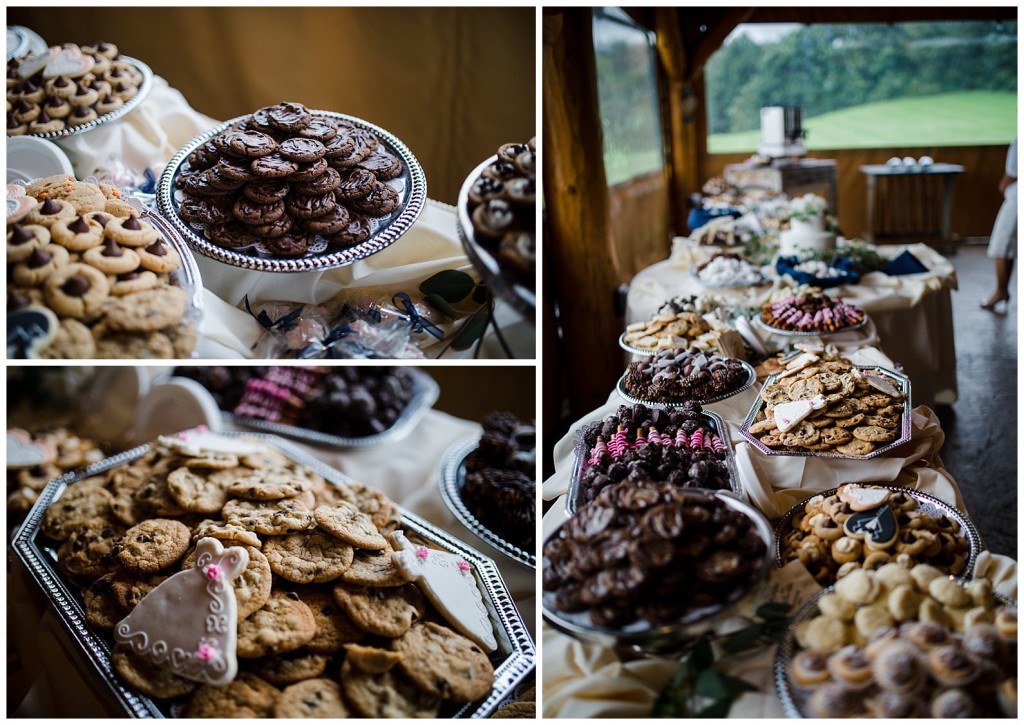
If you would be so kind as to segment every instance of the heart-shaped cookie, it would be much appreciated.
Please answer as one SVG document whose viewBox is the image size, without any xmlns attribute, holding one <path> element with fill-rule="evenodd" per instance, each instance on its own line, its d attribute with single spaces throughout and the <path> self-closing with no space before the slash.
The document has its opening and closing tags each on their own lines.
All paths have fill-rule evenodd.
<svg viewBox="0 0 1024 725">
<path fill-rule="evenodd" d="M 35 351 L 46 345 L 55 335 L 59 326 L 58 317 L 48 308 L 36 305 L 30 305 L 7 315 L 7 359 L 23 359 L 34 357 Z"/>
<path fill-rule="evenodd" d="M 29 433 L 21 429 L 7 429 L 7 441 L 6 452 L 8 468 L 28 468 L 51 463 L 56 460 L 57 452 L 54 446 L 48 443 L 33 441 Z"/>
<path fill-rule="evenodd" d="M 898 524 L 891 508 L 886 503 L 876 508 L 855 513 L 844 522 L 844 532 L 852 538 L 863 539 L 868 547 L 876 550 L 885 548 L 892 544 L 898 533 Z"/>
<path fill-rule="evenodd" d="M 91 56 L 84 55 L 78 47 L 63 47 L 45 67 L 43 71 L 43 78 L 53 78 L 60 76 L 76 78 L 84 75 L 94 68 L 95 62 Z"/>
<path fill-rule="evenodd" d="M 30 55 L 21 60 L 18 66 L 18 73 L 21 78 L 29 78 L 45 68 L 56 56 L 59 50 L 52 47 L 38 53 Z"/>
</svg>

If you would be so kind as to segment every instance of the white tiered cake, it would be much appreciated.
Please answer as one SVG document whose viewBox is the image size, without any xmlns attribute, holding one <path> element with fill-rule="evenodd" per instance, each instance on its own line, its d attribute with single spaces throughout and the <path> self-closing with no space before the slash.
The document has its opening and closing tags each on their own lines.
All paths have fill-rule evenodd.
<svg viewBox="0 0 1024 725">
<path fill-rule="evenodd" d="M 800 256 L 809 252 L 822 252 L 833 251 L 836 246 L 836 235 L 825 230 L 825 215 L 828 209 L 823 198 L 813 194 L 807 194 L 790 202 L 790 228 L 779 233 L 780 248 L 778 253 L 782 256 Z"/>
</svg>

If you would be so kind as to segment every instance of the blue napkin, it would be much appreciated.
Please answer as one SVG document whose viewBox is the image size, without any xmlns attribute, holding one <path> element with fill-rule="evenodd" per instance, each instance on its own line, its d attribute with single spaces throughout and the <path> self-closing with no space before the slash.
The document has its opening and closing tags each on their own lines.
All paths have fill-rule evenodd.
<svg viewBox="0 0 1024 725">
<path fill-rule="evenodd" d="M 888 262 L 879 270 L 891 276 L 897 276 L 924 273 L 929 272 L 928 268 L 909 251 L 905 251 Z"/>
<path fill-rule="evenodd" d="M 861 276 L 854 270 L 852 262 L 847 258 L 842 258 L 830 264 L 832 268 L 842 270 L 845 274 L 831 278 L 819 278 L 807 272 L 794 269 L 801 261 L 795 256 L 779 257 L 776 263 L 776 270 L 779 275 L 788 275 L 801 284 L 810 285 L 824 289 L 846 285 L 858 284 Z"/>
<path fill-rule="evenodd" d="M 693 208 L 688 217 L 687 224 L 691 232 L 704 226 L 713 219 L 726 216 L 735 218 L 743 215 L 740 210 L 732 208 L 707 209 L 699 208 Z"/>
</svg>

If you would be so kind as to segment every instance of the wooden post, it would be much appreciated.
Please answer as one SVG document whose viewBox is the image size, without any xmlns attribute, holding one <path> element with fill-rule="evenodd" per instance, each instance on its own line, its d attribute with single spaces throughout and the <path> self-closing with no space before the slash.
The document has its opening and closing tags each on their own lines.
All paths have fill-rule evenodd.
<svg viewBox="0 0 1024 725">
<path fill-rule="evenodd" d="M 616 316 L 613 305 L 615 290 L 622 281 L 610 241 L 609 202 L 604 160 L 603 136 L 600 122 L 591 10 L 575 8 L 544 9 L 543 18 L 543 182 L 548 234 L 544 237 L 545 259 L 553 265 L 544 297 L 546 304 L 557 303 L 566 363 L 573 367 L 566 371 L 571 415 L 576 417 L 603 403 L 623 370 L 616 340 L 622 330 L 622 319 Z"/>
</svg>

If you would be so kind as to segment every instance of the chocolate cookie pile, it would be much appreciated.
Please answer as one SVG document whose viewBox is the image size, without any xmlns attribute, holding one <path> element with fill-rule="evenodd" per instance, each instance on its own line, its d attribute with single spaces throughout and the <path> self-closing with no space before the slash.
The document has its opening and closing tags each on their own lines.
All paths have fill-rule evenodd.
<svg viewBox="0 0 1024 725">
<path fill-rule="evenodd" d="M 117 47 L 110 43 L 101 42 L 88 46 L 69 44 L 52 47 L 38 54 L 7 61 L 7 136 L 56 132 L 94 121 L 120 108 L 138 93 L 143 76 L 135 66 L 120 57 Z"/>
<path fill-rule="evenodd" d="M 624 387 L 627 393 L 642 400 L 663 403 L 676 403 L 688 401 L 702 401 L 730 394 L 743 386 L 749 378 L 749 373 L 739 360 L 718 355 L 696 348 L 686 350 L 678 349 L 663 350 L 652 356 L 630 364 L 624 379 Z"/>
<path fill-rule="evenodd" d="M 385 367 L 237 367 L 179 367 L 175 373 L 198 381 L 212 393 L 220 408 L 237 414 L 306 428 L 341 437 L 360 437 L 381 433 L 391 427 L 408 405 L 415 391 L 413 378 L 405 368 Z"/>
<path fill-rule="evenodd" d="M 497 160 L 487 166 L 478 178 L 474 180 L 468 194 L 468 207 L 477 241 L 492 249 L 500 265 L 515 275 L 524 286 L 533 289 L 535 281 L 536 171 L 535 138 L 526 143 L 511 143 L 502 145 L 498 150 Z"/>
<path fill-rule="evenodd" d="M 320 240 L 347 248 L 369 239 L 373 231 L 372 219 L 388 217 L 400 206 L 400 193 L 386 182 L 402 175 L 406 165 L 386 149 L 375 134 L 346 121 L 313 114 L 300 103 L 287 102 L 257 110 L 193 151 L 175 182 L 180 192 L 179 215 L 214 244 L 230 249 L 247 249 L 259 244 L 255 251 L 267 257 L 302 257 Z"/>
<path fill-rule="evenodd" d="M 61 321 L 53 339 L 36 353 L 39 357 L 53 359 L 94 358 L 188 358 L 196 346 L 196 324 L 187 318 L 188 298 L 173 276 L 182 263 L 173 246 L 147 221 L 138 218 L 136 209 L 120 199 L 116 187 L 75 181 L 73 177 L 57 175 L 34 182 L 24 189 L 15 212 L 7 216 L 7 308 L 9 313 L 35 304 L 50 308 Z"/>
<path fill-rule="evenodd" d="M 689 403 L 677 410 L 652 409 L 640 404 L 619 407 L 618 411 L 601 422 L 592 425 L 582 434 L 588 453 L 581 483 L 583 500 L 591 503 L 606 487 L 624 480 L 634 481 L 651 478 L 682 488 L 701 488 L 724 491 L 731 487 L 727 462 L 727 448 L 716 432 L 711 429 L 697 404 Z"/>
<path fill-rule="evenodd" d="M 465 460 L 466 476 L 462 491 L 462 497 L 468 508 L 479 521 L 506 540 L 523 549 L 532 551 L 535 539 L 536 469 L 535 445 L 536 431 L 533 425 L 523 423 L 510 413 L 492 412 L 482 420 L 483 432 L 479 445 Z"/>
<path fill-rule="evenodd" d="M 57 563 L 68 584 L 82 587 L 86 625 L 104 637 L 155 588 L 174 573 L 197 567 L 197 542 L 213 537 L 225 548 L 242 547 L 248 555 L 247 567 L 232 583 L 236 600 L 238 676 L 222 686 L 188 680 L 119 644 L 113 648 L 111 668 L 131 692 L 181 704 L 187 717 L 433 717 L 490 693 L 494 680 L 490 659 L 472 640 L 442 624 L 446 619 L 422 590 L 424 582 L 410 578 L 392 557 L 401 515 L 382 492 L 360 484 L 334 485 L 307 468 L 254 441 L 234 453 L 190 447 L 180 436 L 159 439 L 142 458 L 69 486 L 42 516 L 41 533 L 58 548 Z M 442 553 L 423 544 L 421 558 Z"/>
<path fill-rule="evenodd" d="M 864 312 L 859 308 L 831 298 L 824 294 L 805 294 L 767 303 L 762 306 L 761 320 L 767 325 L 777 329 L 794 332 L 837 332 L 861 323 L 865 318 Z"/>
<path fill-rule="evenodd" d="M 751 519 L 708 492 L 682 489 L 665 482 L 642 479 L 618 482 L 604 489 L 601 494 L 562 526 L 544 545 L 543 588 L 555 592 L 555 607 L 566 613 L 588 612 L 594 626 L 621 628 L 641 620 L 655 627 L 717 612 L 746 593 L 763 565 L 767 546 Z"/>
</svg>

